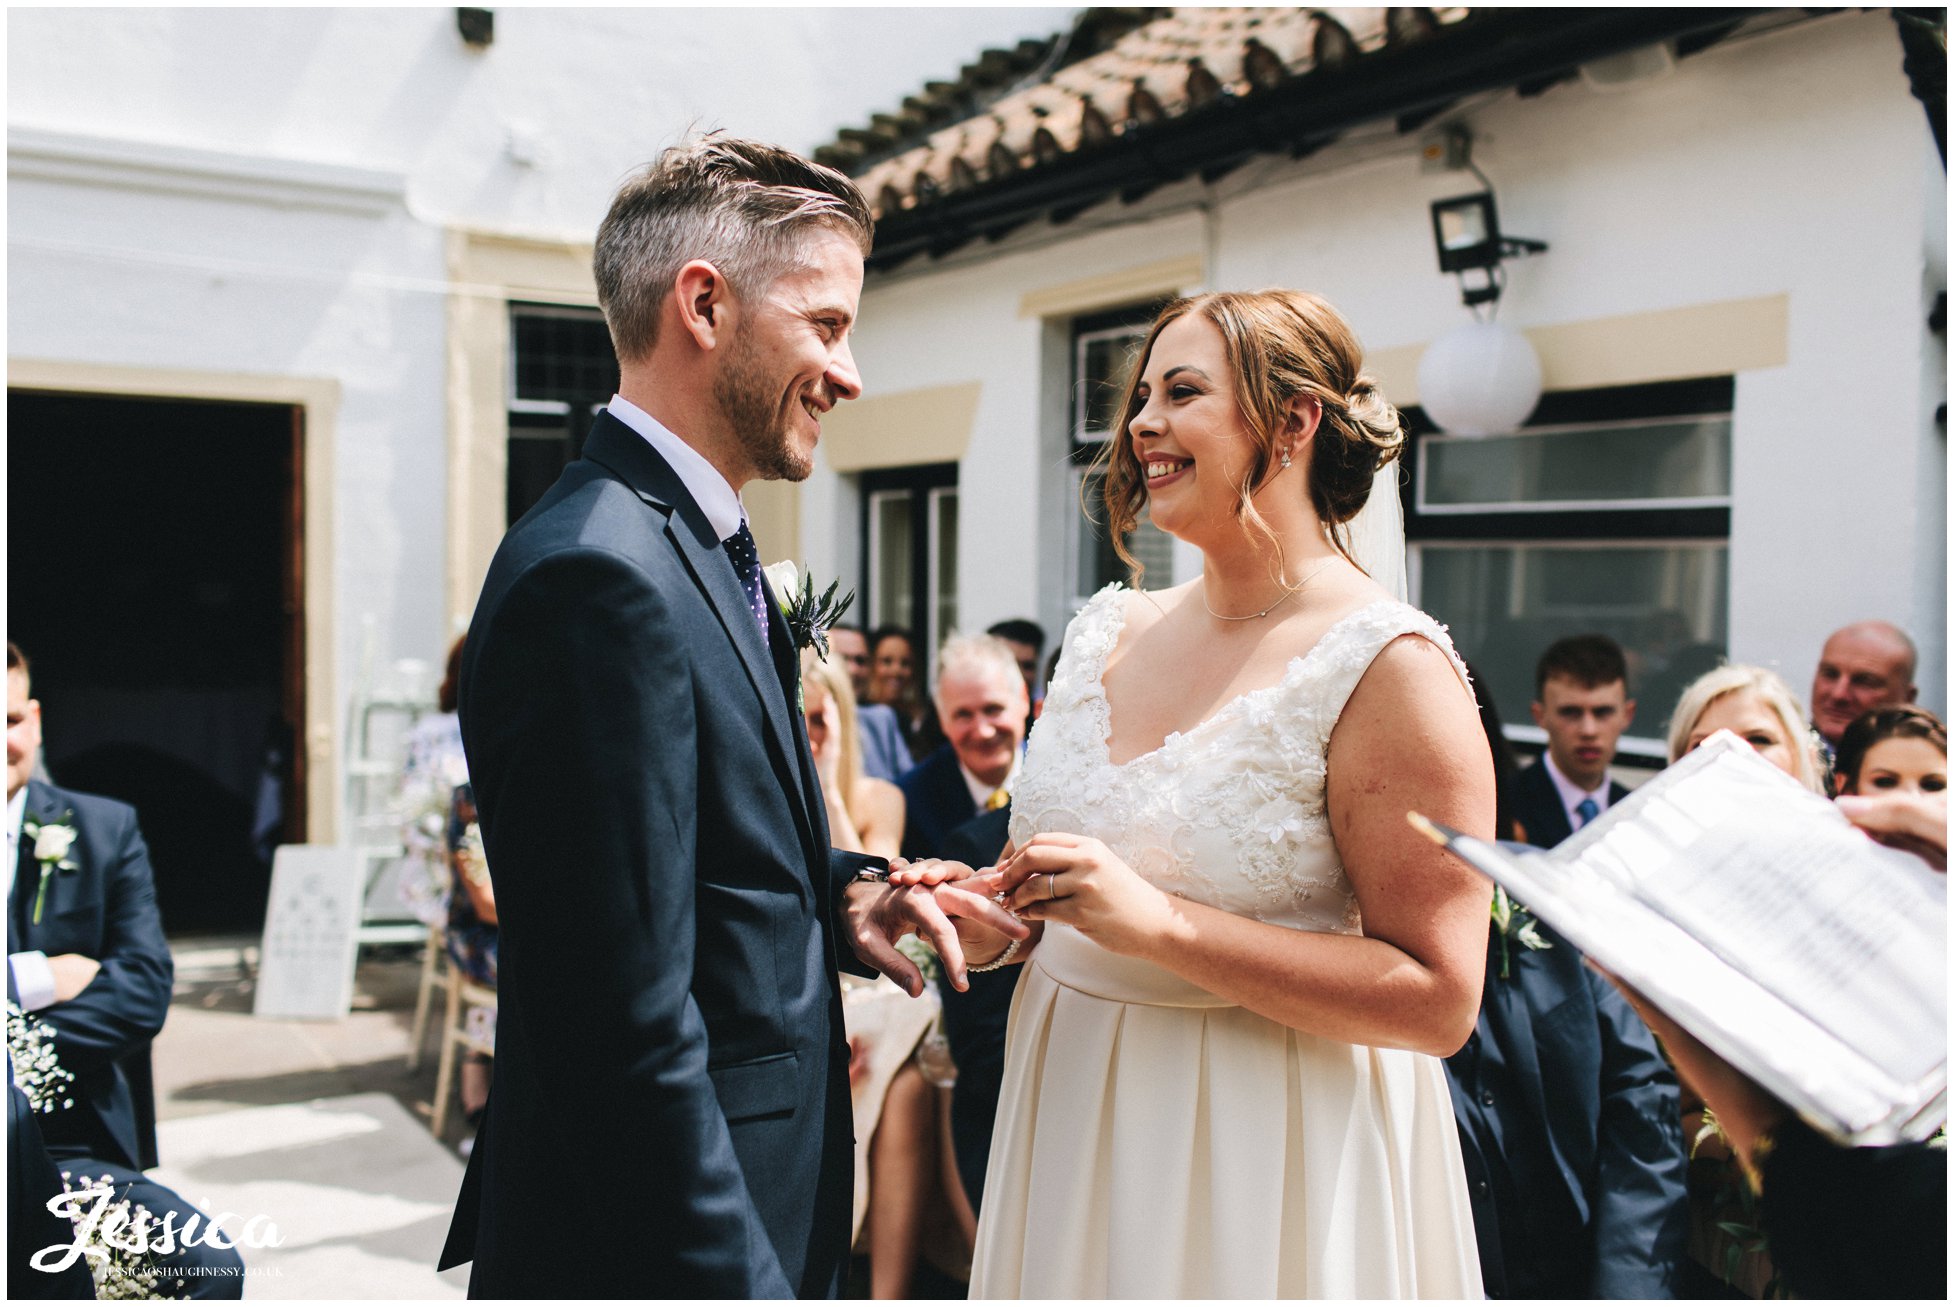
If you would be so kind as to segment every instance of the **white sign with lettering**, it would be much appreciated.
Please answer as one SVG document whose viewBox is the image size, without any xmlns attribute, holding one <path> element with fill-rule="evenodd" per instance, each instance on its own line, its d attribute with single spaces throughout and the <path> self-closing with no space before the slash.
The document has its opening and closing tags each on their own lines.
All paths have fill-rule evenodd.
<svg viewBox="0 0 1954 1307">
<path fill-rule="evenodd" d="M 263 936 L 253 1015 L 280 1018 L 341 1018 L 350 1012 L 362 901 L 360 862 L 354 849 L 336 846 L 284 845 L 276 850 Z"/>
</svg>

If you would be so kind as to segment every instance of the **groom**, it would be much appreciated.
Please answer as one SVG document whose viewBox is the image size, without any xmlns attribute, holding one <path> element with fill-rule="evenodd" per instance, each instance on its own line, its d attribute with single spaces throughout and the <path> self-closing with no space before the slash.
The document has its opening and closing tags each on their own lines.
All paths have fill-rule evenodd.
<svg viewBox="0 0 1954 1307">
<path fill-rule="evenodd" d="M 500 920 L 498 1050 L 487 1118 L 472 1155 L 441 1265 L 473 1260 L 474 1297 L 819 1297 L 837 1294 L 848 1251 L 852 1200 L 851 1113 L 837 969 L 886 973 L 915 995 L 924 981 L 892 943 L 913 929 L 930 938 L 953 977 L 964 973 L 953 917 L 1025 934 L 1003 909 L 971 893 L 896 891 L 874 880 L 879 861 L 834 851 L 796 699 L 799 654 L 763 575 L 738 492 L 751 479 L 806 478 L 825 412 L 861 391 L 849 344 L 873 222 L 859 191 L 844 176 L 777 148 L 715 134 L 670 150 L 623 186 L 597 234 L 595 277 L 620 364 L 620 392 L 591 430 L 582 457 L 502 541 L 472 622 L 461 673 L 460 719 Z"/>
</svg>

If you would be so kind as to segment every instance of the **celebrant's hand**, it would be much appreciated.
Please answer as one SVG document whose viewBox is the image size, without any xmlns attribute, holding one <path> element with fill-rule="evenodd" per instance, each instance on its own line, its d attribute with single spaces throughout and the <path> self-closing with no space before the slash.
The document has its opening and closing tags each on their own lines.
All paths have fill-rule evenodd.
<svg viewBox="0 0 1954 1307">
<path fill-rule="evenodd" d="M 1028 921 L 1053 921 L 1071 925 L 1110 951 L 1144 958 L 1174 931 L 1177 917 L 1169 897 L 1141 877 L 1097 839 L 1062 833 L 1037 834 L 997 867 L 996 884 L 1007 893 L 1006 905 Z"/>
<path fill-rule="evenodd" d="M 855 953 L 914 997 L 921 994 L 925 981 L 921 971 L 894 946 L 906 935 L 915 933 L 932 946 L 953 986 L 960 992 L 969 988 L 964 953 L 966 939 L 979 958 L 996 954 L 1009 939 L 1023 939 L 1030 933 L 1025 924 L 984 894 L 955 883 L 903 886 L 860 883 L 850 886 L 844 900 L 844 914 Z"/>
<path fill-rule="evenodd" d="M 1842 796 L 1836 801 L 1840 811 L 1855 825 L 1879 843 L 1916 854 L 1927 861 L 1937 871 L 1945 872 L 1948 834 L 1947 794 L 1943 791 L 1935 794 L 1894 793 L 1875 796 Z"/>
</svg>

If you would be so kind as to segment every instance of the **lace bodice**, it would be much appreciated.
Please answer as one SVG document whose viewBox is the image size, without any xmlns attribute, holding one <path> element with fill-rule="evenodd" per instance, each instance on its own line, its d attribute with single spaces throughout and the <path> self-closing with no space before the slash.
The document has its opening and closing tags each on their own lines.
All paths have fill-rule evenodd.
<svg viewBox="0 0 1954 1307">
<path fill-rule="evenodd" d="M 1280 681 L 1232 699 L 1195 728 L 1170 734 L 1159 748 L 1117 766 L 1109 760 L 1110 708 L 1102 685 L 1104 666 L 1124 627 L 1129 591 L 1115 582 L 1094 596 L 1068 626 L 1060 659 L 1013 795 L 1012 839 L 1021 844 L 1035 833 L 1061 831 L 1098 838 L 1152 884 L 1170 893 L 1259 920 L 1317 931 L 1359 933 L 1358 907 L 1330 833 L 1326 809 L 1326 755 L 1331 733 L 1351 693 L 1377 654 L 1400 634 L 1419 634 L 1445 650 L 1466 677 L 1443 627 L 1421 611 L 1393 600 L 1379 600 L 1336 621 L 1309 652 L 1291 660 Z"/>
</svg>

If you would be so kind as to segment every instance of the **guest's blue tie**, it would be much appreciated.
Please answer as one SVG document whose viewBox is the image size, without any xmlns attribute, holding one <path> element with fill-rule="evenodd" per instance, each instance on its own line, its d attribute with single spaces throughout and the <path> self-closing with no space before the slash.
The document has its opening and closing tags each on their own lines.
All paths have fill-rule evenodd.
<svg viewBox="0 0 1954 1307">
<path fill-rule="evenodd" d="M 1580 820 L 1580 828 L 1592 822 L 1599 815 L 1599 808 L 1595 798 L 1591 795 L 1583 798 L 1580 803 L 1576 805 L 1575 814 Z"/>
<path fill-rule="evenodd" d="M 760 588 L 760 548 L 753 543 L 753 533 L 747 529 L 746 520 L 742 517 L 739 530 L 726 537 L 726 556 L 733 560 L 733 571 L 739 575 L 741 589 L 746 591 L 746 606 L 753 610 L 753 620 L 760 624 L 760 644 L 767 643 L 767 592 Z"/>
</svg>

